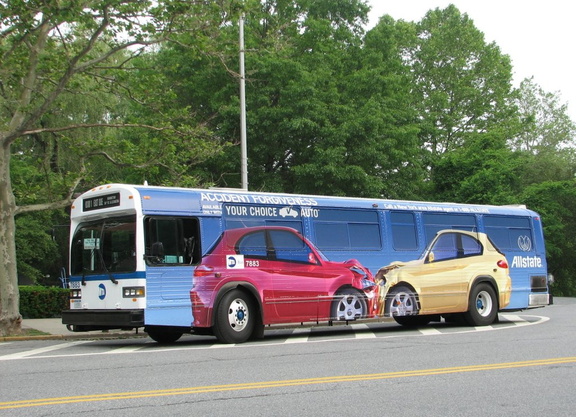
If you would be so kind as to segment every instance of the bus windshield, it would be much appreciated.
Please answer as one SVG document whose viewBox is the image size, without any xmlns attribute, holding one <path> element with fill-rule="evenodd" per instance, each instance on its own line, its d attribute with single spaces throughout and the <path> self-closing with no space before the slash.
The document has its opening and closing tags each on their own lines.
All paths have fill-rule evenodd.
<svg viewBox="0 0 576 417">
<path fill-rule="evenodd" d="M 71 274 L 100 274 L 114 272 L 133 272 L 136 268 L 135 239 L 136 231 L 136 216 L 125 216 L 80 224 L 73 237 L 71 252 Z"/>
</svg>

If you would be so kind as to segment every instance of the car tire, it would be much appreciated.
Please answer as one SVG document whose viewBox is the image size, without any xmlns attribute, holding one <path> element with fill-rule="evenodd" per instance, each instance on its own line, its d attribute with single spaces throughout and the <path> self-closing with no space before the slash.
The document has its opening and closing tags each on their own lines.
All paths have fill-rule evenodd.
<svg viewBox="0 0 576 417">
<path fill-rule="evenodd" d="M 400 285 L 392 288 L 386 297 L 386 312 L 398 322 L 399 324 L 406 325 L 412 321 L 412 323 L 415 321 L 410 318 L 417 315 L 419 311 L 415 293 L 409 288 L 403 285 Z"/>
<path fill-rule="evenodd" d="M 367 317 L 367 304 L 364 296 L 357 290 L 350 288 L 346 288 L 338 291 L 334 296 L 334 300 L 331 307 L 331 319 L 338 321 L 351 321 Z"/>
<path fill-rule="evenodd" d="M 252 335 L 255 327 L 256 319 L 256 310 L 252 299 L 246 292 L 236 289 L 226 293 L 222 298 L 215 309 L 214 334 L 221 343 L 242 343 L 248 340 Z"/>
<path fill-rule="evenodd" d="M 489 284 L 484 282 L 473 287 L 469 297 L 469 307 L 468 312 L 464 313 L 464 317 L 467 323 L 472 326 L 484 326 L 492 324 L 496 320 L 498 312 L 498 304 L 495 289 Z"/>
</svg>

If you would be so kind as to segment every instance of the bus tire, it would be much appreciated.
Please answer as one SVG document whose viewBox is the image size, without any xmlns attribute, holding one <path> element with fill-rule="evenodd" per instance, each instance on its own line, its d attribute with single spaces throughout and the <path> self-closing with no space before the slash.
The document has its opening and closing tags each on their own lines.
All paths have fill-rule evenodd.
<svg viewBox="0 0 576 417">
<path fill-rule="evenodd" d="M 498 311 L 498 305 L 495 291 L 491 285 L 484 282 L 473 287 L 469 297 L 469 307 L 468 311 L 464 313 L 464 317 L 467 323 L 472 326 L 484 326 L 492 324 L 496 320 Z"/>
<path fill-rule="evenodd" d="M 145 329 L 149 337 L 158 343 L 163 344 L 170 344 L 176 342 L 184 334 L 181 332 L 163 329 L 160 327 L 154 326 L 150 326 Z"/>
<path fill-rule="evenodd" d="M 248 340 L 252 335 L 255 327 L 256 319 L 256 310 L 252 298 L 243 291 L 235 289 L 226 293 L 219 302 L 215 310 L 214 334 L 219 341 L 223 343 L 242 343 Z"/>
<path fill-rule="evenodd" d="M 363 318 L 367 316 L 367 304 L 365 299 L 361 293 L 354 289 L 350 288 L 347 288 L 340 290 L 335 294 L 331 309 L 331 319 L 339 321 L 349 321 Z"/>
<path fill-rule="evenodd" d="M 398 318 L 402 317 L 404 318 L 418 315 L 419 310 L 415 294 L 411 289 L 403 285 L 399 285 L 392 288 L 386 297 L 386 310 L 390 316 L 394 318 L 399 324 L 404 325 L 409 322 L 410 318 L 405 320 L 401 318 L 399 322 Z"/>
<path fill-rule="evenodd" d="M 399 316 L 397 315 L 393 317 L 397 323 L 405 327 L 419 327 L 428 325 L 432 321 L 432 317 L 427 315 L 405 316 Z"/>
</svg>

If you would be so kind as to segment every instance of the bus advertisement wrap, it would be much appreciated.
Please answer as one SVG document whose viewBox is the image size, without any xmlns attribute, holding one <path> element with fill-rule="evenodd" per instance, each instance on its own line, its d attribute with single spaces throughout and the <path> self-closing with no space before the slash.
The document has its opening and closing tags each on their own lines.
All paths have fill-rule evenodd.
<svg viewBox="0 0 576 417">
<path fill-rule="evenodd" d="M 498 312 L 547 306 L 549 298 L 543 233 L 539 215 L 523 207 L 491 206 L 294 195 L 110 184 L 88 191 L 74 202 L 71 213 L 70 262 L 70 309 L 63 312 L 63 322 L 75 331 L 142 327 L 157 342 L 175 342 L 183 333 L 212 334 L 224 343 L 238 343 L 263 335 L 265 326 L 277 324 L 325 323 L 393 319 L 403 326 L 419 326 L 438 320 L 463 322 L 473 326 L 489 325 L 497 319 Z"/>
</svg>

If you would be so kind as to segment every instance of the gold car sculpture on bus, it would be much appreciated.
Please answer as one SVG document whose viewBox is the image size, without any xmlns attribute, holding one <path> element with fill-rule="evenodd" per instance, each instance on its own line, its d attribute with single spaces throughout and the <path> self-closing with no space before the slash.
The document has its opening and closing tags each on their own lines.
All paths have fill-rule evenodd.
<svg viewBox="0 0 576 417">
<path fill-rule="evenodd" d="M 485 233 L 456 230 L 443 230 L 438 232 L 420 259 L 406 262 L 394 262 L 380 269 L 375 278 L 379 285 L 379 315 L 392 317 L 401 325 L 412 326 L 424 325 L 441 317 L 451 321 L 462 319 L 468 324 L 474 326 L 489 325 L 497 319 L 498 311 L 509 304 L 511 293 L 511 279 L 506 258 L 491 241 Z"/>
</svg>

